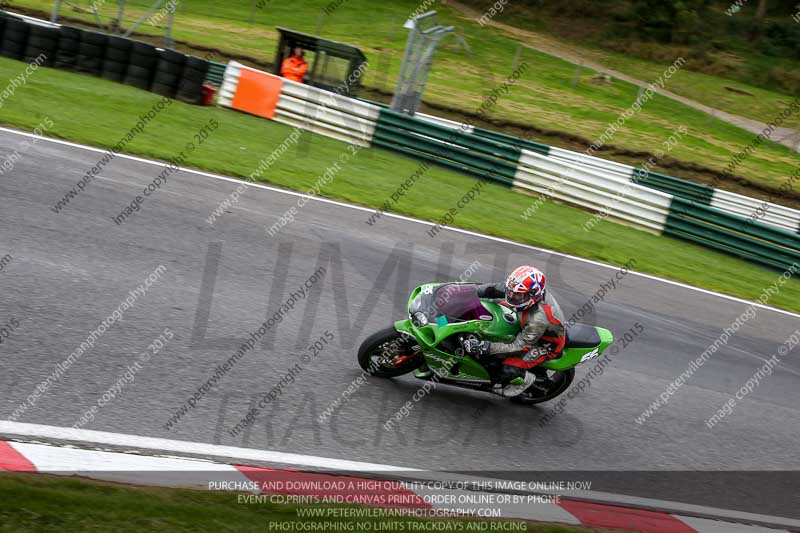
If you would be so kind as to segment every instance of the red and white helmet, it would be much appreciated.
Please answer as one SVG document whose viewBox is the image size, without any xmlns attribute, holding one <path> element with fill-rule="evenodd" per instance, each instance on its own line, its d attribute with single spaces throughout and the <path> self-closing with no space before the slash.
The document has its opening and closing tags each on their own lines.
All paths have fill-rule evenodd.
<svg viewBox="0 0 800 533">
<path fill-rule="evenodd" d="M 545 277 L 543 273 L 534 267 L 528 266 L 521 266 L 516 269 L 507 277 L 506 284 L 506 288 L 505 301 L 508 306 L 518 312 L 524 311 L 538 303 L 543 298 L 545 287 Z"/>
</svg>

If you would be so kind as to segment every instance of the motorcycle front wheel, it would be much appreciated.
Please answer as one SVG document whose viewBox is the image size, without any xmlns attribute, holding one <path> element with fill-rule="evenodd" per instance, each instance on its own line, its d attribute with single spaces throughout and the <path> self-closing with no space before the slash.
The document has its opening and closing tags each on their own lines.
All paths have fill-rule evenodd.
<svg viewBox="0 0 800 533">
<path fill-rule="evenodd" d="M 371 335 L 364 340 L 358 351 L 358 360 L 361 368 L 373 376 L 390 378 L 406 374 L 420 367 L 424 361 L 422 353 L 418 349 L 414 351 L 414 345 L 396 330 L 393 325 Z"/>
</svg>

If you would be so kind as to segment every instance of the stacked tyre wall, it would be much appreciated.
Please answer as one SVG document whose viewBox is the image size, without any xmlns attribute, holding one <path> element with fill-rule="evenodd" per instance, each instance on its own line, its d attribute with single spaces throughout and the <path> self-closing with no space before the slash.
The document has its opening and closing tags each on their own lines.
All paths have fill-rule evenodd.
<svg viewBox="0 0 800 533">
<path fill-rule="evenodd" d="M 201 104 L 203 100 L 203 85 L 209 70 L 209 61 L 171 50 L 159 48 L 147 43 L 121 37 L 68 26 L 52 24 L 34 19 L 20 18 L 3 11 L 0 15 L 0 56 L 28 62 L 91 75 L 122 83 L 192 104 Z"/>
</svg>

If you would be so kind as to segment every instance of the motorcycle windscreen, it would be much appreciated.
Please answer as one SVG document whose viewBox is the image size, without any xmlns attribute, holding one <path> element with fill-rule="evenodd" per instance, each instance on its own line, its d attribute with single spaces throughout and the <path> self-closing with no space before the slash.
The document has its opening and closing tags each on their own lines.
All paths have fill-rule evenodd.
<svg viewBox="0 0 800 533">
<path fill-rule="evenodd" d="M 456 322 L 478 320 L 491 320 L 491 314 L 483 305 L 477 294 L 477 288 L 473 285 L 466 285 L 448 284 L 437 287 L 432 296 L 432 307 L 435 311 L 431 319 L 436 320 L 439 325 L 443 325 L 442 316 L 449 322 Z"/>
</svg>

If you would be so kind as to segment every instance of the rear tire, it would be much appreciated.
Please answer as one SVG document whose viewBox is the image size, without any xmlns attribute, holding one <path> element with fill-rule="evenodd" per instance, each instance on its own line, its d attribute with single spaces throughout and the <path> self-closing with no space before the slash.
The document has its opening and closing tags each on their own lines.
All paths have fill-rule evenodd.
<svg viewBox="0 0 800 533">
<path fill-rule="evenodd" d="M 563 371 L 556 371 L 550 376 L 554 383 L 550 390 L 545 393 L 537 389 L 532 386 L 520 395 L 510 398 L 511 402 L 527 405 L 533 405 L 551 400 L 566 391 L 574 379 L 575 372 L 574 367 Z"/>
<path fill-rule="evenodd" d="M 411 351 L 411 347 L 404 337 L 391 325 L 371 335 L 364 340 L 358 351 L 358 359 L 360 366 L 372 376 L 391 378 L 406 374 L 420 367 L 424 361 L 421 353 L 390 353 L 391 346 L 386 346 L 396 341 L 400 351 Z M 387 363 L 387 356 L 394 360 L 404 355 L 411 356 L 410 358 L 396 366 Z"/>
</svg>

